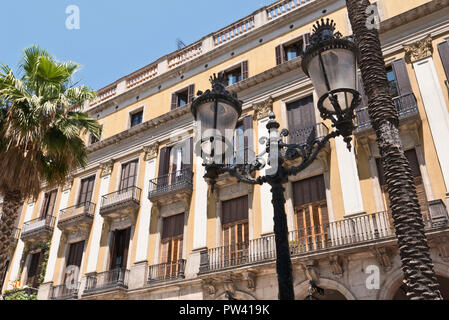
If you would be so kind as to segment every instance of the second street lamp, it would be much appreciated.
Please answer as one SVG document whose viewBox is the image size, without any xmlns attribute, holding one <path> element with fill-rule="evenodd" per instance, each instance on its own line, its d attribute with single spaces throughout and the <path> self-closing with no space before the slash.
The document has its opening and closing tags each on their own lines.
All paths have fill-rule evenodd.
<svg viewBox="0 0 449 320">
<path fill-rule="evenodd" d="M 242 112 L 242 102 L 226 90 L 226 81 L 222 75 L 211 77 L 212 90 L 198 92 L 198 96 L 192 103 L 191 110 L 200 130 L 201 138 L 196 150 L 197 155 L 201 152 L 206 170 L 205 179 L 213 186 L 219 174 L 227 172 L 242 182 L 253 185 L 267 183 L 271 185 L 272 201 L 274 212 L 274 230 L 276 246 L 276 266 L 280 300 L 293 300 L 294 296 L 292 270 L 285 205 L 284 189 L 283 184 L 287 182 L 289 175 L 295 175 L 309 166 L 332 137 L 342 136 L 350 150 L 353 128 L 354 110 L 360 102 L 360 96 L 356 89 L 356 51 L 354 43 L 348 38 L 343 38 L 339 32 L 335 33 L 335 22 L 322 20 L 314 25 L 314 32 L 311 37 L 311 45 L 307 47 L 302 64 L 304 73 L 310 77 L 319 97 L 318 108 L 323 119 L 331 121 L 335 130 L 323 138 L 317 138 L 314 128 L 304 144 L 291 144 L 283 141 L 290 133 L 285 129 L 279 132 L 280 124 L 276 121 L 274 113 L 270 113 L 267 128 L 270 136 L 261 138 L 266 147 L 254 160 L 241 163 L 223 161 L 232 149 L 232 133 Z M 269 167 L 263 176 L 253 177 L 254 171 L 260 170 L 266 166 Z M 287 160 L 298 160 L 299 164 L 287 168 L 283 166 Z M 262 157 L 268 154 L 268 162 Z"/>
</svg>

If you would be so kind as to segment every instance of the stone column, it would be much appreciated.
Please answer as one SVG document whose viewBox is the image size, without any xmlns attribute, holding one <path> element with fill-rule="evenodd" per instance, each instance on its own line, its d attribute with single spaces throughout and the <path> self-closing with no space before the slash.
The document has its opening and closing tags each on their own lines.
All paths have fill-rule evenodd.
<svg viewBox="0 0 449 320">
<path fill-rule="evenodd" d="M 272 201 L 271 186 L 266 183 L 260 186 L 261 212 L 262 223 L 261 234 L 263 236 L 271 234 L 274 232 L 274 223 L 273 219 L 274 215 Z M 266 127 L 269 120 L 268 116 L 272 110 L 273 104 L 273 100 L 270 96 L 268 99 L 262 102 L 254 104 L 253 107 L 255 111 L 255 117 L 257 121 L 258 153 L 260 154 L 266 147 L 266 140 L 263 144 L 259 141 L 263 137 L 269 138 L 269 133 Z M 271 167 L 267 166 L 260 171 L 260 175 L 265 175 L 267 170 Z M 269 155 L 265 155 L 264 159 L 267 161 Z"/>
<path fill-rule="evenodd" d="M 444 98 L 442 89 L 436 71 L 432 56 L 433 52 L 432 39 L 431 34 L 424 39 L 409 45 L 404 46 L 406 54 L 405 58 L 407 62 L 412 64 L 417 80 L 434 143 L 446 188 L 446 201 L 449 205 L 449 150 L 447 140 L 449 136 L 449 115 Z"/>
<path fill-rule="evenodd" d="M 86 272 L 87 274 L 96 272 L 100 245 L 101 237 L 103 226 L 104 218 L 99 214 L 101 203 L 101 197 L 108 193 L 111 174 L 113 169 L 113 160 L 100 164 L 101 171 L 100 176 L 100 190 L 96 201 L 95 214 L 92 229 L 92 234 L 90 248 L 88 256 L 87 268 Z"/>
<path fill-rule="evenodd" d="M 61 241 L 62 232 L 57 226 L 59 218 L 59 212 L 67 207 L 70 194 L 73 184 L 73 177 L 69 177 L 65 184 L 63 185 L 61 198 L 57 212 L 54 231 L 53 233 L 47 266 L 46 273 L 44 279 L 44 281 L 39 288 L 38 296 L 38 300 L 45 300 L 49 299 L 49 296 L 53 282 L 54 273 L 56 265 L 57 255 Z"/>
<path fill-rule="evenodd" d="M 145 153 L 145 169 L 144 184 L 141 197 L 141 207 L 138 219 L 139 219 L 137 234 L 137 241 L 136 260 L 130 271 L 129 288 L 132 289 L 142 287 L 146 282 L 145 278 L 148 267 L 148 247 L 150 224 L 151 220 L 152 204 L 148 198 L 149 186 L 149 181 L 155 178 L 156 170 L 156 161 L 159 148 L 159 144 L 157 142 L 142 149 Z"/>
</svg>

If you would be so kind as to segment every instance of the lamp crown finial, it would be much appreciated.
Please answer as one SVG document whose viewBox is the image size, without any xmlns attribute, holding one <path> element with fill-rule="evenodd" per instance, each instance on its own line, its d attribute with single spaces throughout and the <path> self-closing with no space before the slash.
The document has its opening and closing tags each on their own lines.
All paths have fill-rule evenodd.
<svg viewBox="0 0 449 320">
<path fill-rule="evenodd" d="M 225 91 L 226 85 L 227 84 L 226 81 L 225 76 L 223 72 L 220 72 L 218 75 L 214 73 L 210 78 L 210 82 L 212 86 L 212 90 L 216 92 L 221 92 Z"/>
<path fill-rule="evenodd" d="M 336 27 L 336 23 L 331 19 L 327 18 L 326 21 L 323 17 L 321 20 L 316 21 L 316 22 L 313 27 L 313 34 L 311 35 L 310 42 L 313 43 L 317 43 L 323 41 L 334 39 L 338 39 L 342 37 L 342 34 L 339 32 L 335 32 Z"/>
</svg>

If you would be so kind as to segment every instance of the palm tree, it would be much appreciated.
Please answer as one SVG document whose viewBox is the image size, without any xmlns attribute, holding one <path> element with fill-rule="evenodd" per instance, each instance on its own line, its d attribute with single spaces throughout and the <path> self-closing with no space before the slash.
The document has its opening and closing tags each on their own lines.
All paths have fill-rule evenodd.
<svg viewBox="0 0 449 320">
<path fill-rule="evenodd" d="M 370 4 L 369 0 L 346 0 L 348 12 L 354 35 L 359 48 L 360 59 L 359 61 L 363 82 L 368 99 L 368 112 L 377 137 L 377 142 L 382 159 L 382 166 L 385 174 L 399 250 L 407 295 L 411 299 L 415 300 L 432 299 L 442 299 L 429 252 L 429 248 L 424 230 L 424 224 L 409 164 L 403 149 L 398 128 L 398 115 L 389 91 L 385 65 L 381 49 L 377 28 L 368 28 L 370 20 L 367 8 Z"/>
<path fill-rule="evenodd" d="M 74 168 L 85 166 L 87 162 L 87 150 L 81 135 L 88 132 L 98 138 L 100 130 L 99 124 L 84 112 L 78 111 L 85 101 L 93 99 L 95 95 L 93 90 L 85 86 L 76 86 L 71 77 L 79 68 L 78 64 L 71 62 L 59 62 L 44 50 L 35 46 L 25 49 L 19 68 L 18 78 L 8 66 L 0 65 L 0 192 L 3 196 L 3 213 L 0 223 L 0 271 L 5 269 L 14 225 L 24 199 L 38 196 L 42 182 L 46 182 L 50 185 L 60 185 Z"/>
</svg>

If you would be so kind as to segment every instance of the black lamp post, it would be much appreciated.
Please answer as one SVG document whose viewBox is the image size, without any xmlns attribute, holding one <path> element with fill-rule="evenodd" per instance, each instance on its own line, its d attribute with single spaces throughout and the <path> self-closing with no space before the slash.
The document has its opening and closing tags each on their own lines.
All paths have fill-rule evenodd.
<svg viewBox="0 0 449 320">
<path fill-rule="evenodd" d="M 223 163 L 224 155 L 230 154 L 232 149 L 232 134 L 242 110 L 242 102 L 225 90 L 226 84 L 223 76 L 211 76 L 212 91 L 198 92 L 199 96 L 192 103 L 191 110 L 198 125 L 201 139 L 196 149 L 197 155 L 201 151 L 206 169 L 205 179 L 213 186 L 219 174 L 227 172 L 242 182 L 253 185 L 267 183 L 271 184 L 272 200 L 274 211 L 274 228 L 277 257 L 276 263 L 278 279 L 280 300 L 294 300 L 294 295 L 287 222 L 285 210 L 285 201 L 283 184 L 287 182 L 289 175 L 294 175 L 303 170 L 315 160 L 318 154 L 332 137 L 342 136 L 350 149 L 353 127 L 354 110 L 360 102 L 360 96 L 356 89 L 356 51 L 354 43 L 349 39 L 342 38 L 340 33 L 335 33 L 335 22 L 327 20 L 316 23 L 310 44 L 303 56 L 302 67 L 305 74 L 309 76 L 319 96 L 318 107 L 322 118 L 331 120 L 335 130 L 323 138 L 317 140 L 314 128 L 305 144 L 291 144 L 282 142 L 289 134 L 288 130 L 278 131 L 280 125 L 275 119 L 274 113 L 270 113 L 267 128 L 270 136 L 260 141 L 266 141 L 266 149 L 250 163 Z M 264 154 L 268 154 L 268 164 L 272 167 L 266 175 L 253 178 L 252 173 L 265 167 Z M 287 168 L 283 166 L 286 160 L 297 160 L 301 160 L 298 165 Z"/>
</svg>

